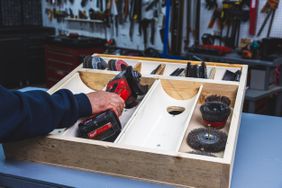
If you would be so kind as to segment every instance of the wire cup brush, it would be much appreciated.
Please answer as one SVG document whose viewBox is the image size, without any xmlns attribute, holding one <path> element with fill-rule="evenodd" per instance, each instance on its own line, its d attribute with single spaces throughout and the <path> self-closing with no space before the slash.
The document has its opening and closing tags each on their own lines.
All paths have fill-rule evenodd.
<svg viewBox="0 0 282 188">
<path fill-rule="evenodd" d="M 202 106 L 201 104 L 200 110 L 202 115 L 204 125 L 213 127 L 214 128 L 222 128 L 224 127 L 231 112 L 231 110 L 229 106 L 230 104 L 230 99 L 224 96 L 219 96 L 214 95 L 207 97 L 207 98 Z"/>
<path fill-rule="evenodd" d="M 188 135 L 187 140 L 188 145 L 192 148 L 203 152 L 213 152 L 211 153 L 219 152 L 223 151 L 225 148 L 227 137 L 226 133 L 223 132 L 213 128 L 198 128 L 200 129 L 195 129 L 191 131 Z"/>
</svg>

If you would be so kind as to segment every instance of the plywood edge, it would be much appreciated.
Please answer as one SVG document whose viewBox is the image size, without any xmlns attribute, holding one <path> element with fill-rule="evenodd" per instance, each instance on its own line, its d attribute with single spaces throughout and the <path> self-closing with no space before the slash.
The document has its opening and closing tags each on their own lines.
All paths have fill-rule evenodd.
<svg viewBox="0 0 282 188">
<path fill-rule="evenodd" d="M 120 56 L 116 55 L 102 54 L 95 54 L 97 53 L 93 54 L 101 57 L 110 58 L 119 58 L 124 60 L 129 59 L 129 60 L 148 61 L 154 62 L 175 63 L 185 63 L 190 62 L 193 64 L 199 64 L 203 61 L 184 60 L 167 59 L 165 58 L 152 58 L 148 57 L 132 56 Z M 236 68 L 240 68 L 243 66 L 240 64 L 231 64 L 223 63 L 209 62 L 205 62 L 210 66 L 230 67 Z"/>
<path fill-rule="evenodd" d="M 246 89 L 247 75 L 248 68 L 246 65 L 242 70 L 242 75 L 240 85 L 238 89 L 238 92 L 235 105 L 234 104 L 233 119 L 231 120 L 231 124 L 227 141 L 227 145 L 225 149 L 224 161 L 230 164 L 229 171 L 228 175 L 230 180 L 229 183 L 229 188 L 231 185 L 233 168 L 234 166 L 234 162 L 239 133 L 240 128 L 240 124 L 243 106 L 245 93 Z"/>
<path fill-rule="evenodd" d="M 227 141 L 227 145 L 225 149 L 226 153 L 225 152 L 224 158 L 227 162 L 231 162 L 234 160 L 235 150 L 236 152 L 236 147 L 240 125 L 241 117 L 244 101 L 245 93 L 246 89 L 247 75 L 247 67 L 245 67 L 242 72 L 242 74 L 241 81 L 239 86 L 233 110 L 233 116 L 231 120 L 231 123 L 228 137 Z"/>
<path fill-rule="evenodd" d="M 103 172 L 109 174 L 114 174 L 120 176 L 124 176 L 140 178 L 146 180 L 154 181 L 171 184 L 176 184 L 185 186 L 206 187 L 218 187 L 221 185 L 222 169 L 223 164 L 219 163 L 189 158 L 183 158 L 166 155 L 126 149 L 121 148 L 107 147 L 94 144 L 89 144 L 67 140 L 62 140 L 46 138 L 29 139 L 24 141 L 5 144 L 4 149 L 7 154 L 7 159 L 27 160 L 63 165 L 68 167 L 86 169 L 93 171 Z"/>
</svg>

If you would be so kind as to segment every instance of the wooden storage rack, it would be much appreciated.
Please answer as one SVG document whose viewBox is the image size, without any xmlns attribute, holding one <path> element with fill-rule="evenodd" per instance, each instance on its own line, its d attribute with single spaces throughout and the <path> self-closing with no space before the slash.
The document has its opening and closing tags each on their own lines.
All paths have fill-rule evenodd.
<svg viewBox="0 0 282 188">
<path fill-rule="evenodd" d="M 80 138 L 76 136 L 77 123 L 72 127 L 61 132 L 55 131 L 45 137 L 35 138 L 12 143 L 4 144 L 5 153 L 7 158 L 11 159 L 35 161 L 94 171 L 119 176 L 133 178 L 184 187 L 230 187 L 233 166 L 245 90 L 247 73 L 247 65 L 239 65 L 221 64 L 210 62 L 206 64 L 211 79 L 205 79 L 168 76 L 174 68 L 186 66 L 187 61 L 177 60 L 136 57 L 117 56 L 97 54 L 107 61 L 111 59 L 122 59 L 130 65 L 141 72 L 143 76 L 141 82 L 149 85 L 150 89 L 138 106 L 132 109 L 124 111 L 120 119 L 123 127 L 122 131 L 118 137 L 113 143 Z M 215 153 L 215 157 L 187 153 L 194 150 L 187 145 L 186 140 L 188 133 L 195 128 L 203 127 L 199 107 L 208 95 L 225 95 L 231 99 L 232 112 L 223 131 L 229 134 L 224 152 Z M 88 92 L 103 89 L 106 85 L 118 72 L 113 71 L 85 69 L 80 65 L 48 91 L 52 94 L 59 89 L 64 88 L 70 89 L 73 93 Z M 242 74 L 239 82 L 225 81 L 220 80 L 227 69 L 232 71 L 241 70 Z M 180 115 L 174 116 L 168 114 L 167 109 L 171 106 L 182 106 L 185 110 Z M 158 75 L 150 75 L 150 72 L 160 64 L 163 64 L 163 68 Z M 198 64 L 202 62 L 192 61 L 191 64 Z"/>
</svg>

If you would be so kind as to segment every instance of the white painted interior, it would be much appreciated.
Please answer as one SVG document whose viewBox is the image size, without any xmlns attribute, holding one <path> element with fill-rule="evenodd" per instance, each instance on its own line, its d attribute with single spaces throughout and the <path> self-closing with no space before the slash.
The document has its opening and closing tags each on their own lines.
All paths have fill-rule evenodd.
<svg viewBox="0 0 282 188">
<path fill-rule="evenodd" d="M 85 85 L 81 79 L 79 73 L 76 73 L 68 80 L 59 88 L 57 89 L 67 89 L 71 91 L 73 92 L 71 93 L 77 94 L 82 93 L 86 93 L 93 92 L 94 90 Z"/>
<path fill-rule="evenodd" d="M 133 118 L 128 124 L 126 129 L 121 133 L 116 142 L 120 144 L 129 145 L 154 149 L 160 150 L 173 151 L 177 152 L 183 138 L 185 131 L 186 130 L 201 92 L 202 87 L 200 87 L 197 94 L 191 98 L 187 100 L 177 100 L 171 97 L 165 92 L 163 88 L 160 80 L 158 80 L 155 88 L 153 88 L 151 93 L 147 95 L 146 101 L 142 104 Z M 178 115 L 173 116 L 166 111 L 168 106 L 177 106 L 184 107 L 185 111 Z"/>
<path fill-rule="evenodd" d="M 68 89 L 74 93 L 74 94 L 85 93 L 94 92 L 96 91 L 92 89 L 85 85 L 81 79 L 79 73 L 76 73 L 60 87 L 57 89 Z M 123 128 L 132 116 L 133 112 L 134 113 L 138 106 L 136 106 L 130 109 L 124 109 L 122 114 L 119 118 L 121 123 L 121 125 Z M 77 135 L 77 133 L 78 125 L 81 120 L 78 120 L 74 125 L 66 130 L 63 134 L 63 135 L 67 136 L 76 137 Z"/>
</svg>

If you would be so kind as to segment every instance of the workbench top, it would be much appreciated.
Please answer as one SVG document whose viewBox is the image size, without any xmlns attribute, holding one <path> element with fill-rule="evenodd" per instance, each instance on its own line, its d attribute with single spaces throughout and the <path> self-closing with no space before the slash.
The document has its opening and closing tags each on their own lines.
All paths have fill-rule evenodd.
<svg viewBox="0 0 282 188">
<path fill-rule="evenodd" d="M 277 117 L 249 114 L 243 113 L 237 148 L 232 180 L 232 188 L 240 188 L 244 187 L 253 188 L 266 188 L 264 187 L 278 188 L 282 188 L 282 181 L 281 177 L 282 171 L 282 117 Z M 0 148 L 0 186 L 3 185 L 10 187 L 52 187 L 56 186 L 79 187 L 120 188 L 129 187 L 133 188 L 150 187 L 154 188 L 161 187 L 170 187 L 167 186 L 134 180 L 83 171 L 43 164 L 29 162 L 11 161 L 5 161 L 4 158 L 2 148 Z"/>
</svg>

